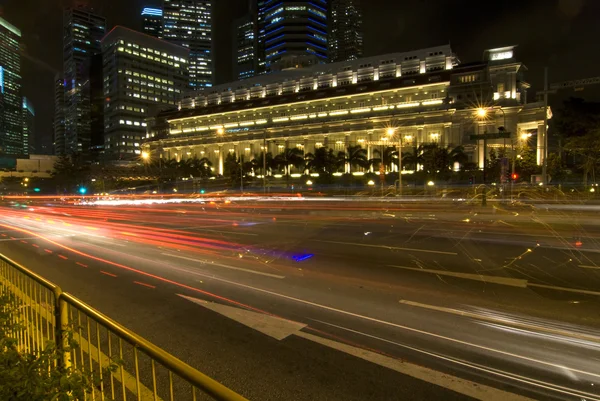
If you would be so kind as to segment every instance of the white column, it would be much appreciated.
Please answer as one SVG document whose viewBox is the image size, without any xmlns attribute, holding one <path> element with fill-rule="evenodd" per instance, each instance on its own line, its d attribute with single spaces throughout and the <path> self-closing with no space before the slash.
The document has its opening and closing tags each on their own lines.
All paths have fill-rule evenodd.
<svg viewBox="0 0 600 401">
<path fill-rule="evenodd" d="M 541 166 L 544 162 L 544 153 L 545 155 L 544 148 L 545 143 L 544 141 L 546 133 L 546 130 L 543 123 L 539 124 L 538 123 L 537 145 L 537 164 Z"/>
<path fill-rule="evenodd" d="M 218 147 L 218 169 L 219 175 L 223 175 L 224 173 L 224 168 L 223 151 L 223 147 L 224 146 L 220 145 Z"/>
</svg>

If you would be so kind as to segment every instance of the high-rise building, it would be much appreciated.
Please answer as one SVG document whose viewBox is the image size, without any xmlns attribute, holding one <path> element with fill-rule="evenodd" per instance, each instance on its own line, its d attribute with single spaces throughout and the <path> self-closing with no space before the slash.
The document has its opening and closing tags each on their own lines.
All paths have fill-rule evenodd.
<svg viewBox="0 0 600 401">
<path fill-rule="evenodd" d="M 146 117 L 165 108 L 176 108 L 188 84 L 188 49 L 117 25 L 102 41 L 104 68 L 104 148 L 105 157 L 110 160 L 131 159 L 140 156 L 140 144 L 146 137 Z"/>
<path fill-rule="evenodd" d="M 23 153 L 23 149 L 22 130 L 23 126 L 22 115 L 22 96 L 21 92 L 20 57 L 19 51 L 21 38 L 21 31 L 7 21 L 0 17 L 0 155 L 19 155 Z"/>
<path fill-rule="evenodd" d="M 142 18 L 142 28 L 143 32 L 149 35 L 154 37 L 161 38 L 162 34 L 163 16 L 163 12 L 161 8 L 144 7 L 141 14 Z"/>
<path fill-rule="evenodd" d="M 327 0 L 317 0 L 309 2 L 289 0 L 273 1 L 259 0 L 257 13 L 259 50 L 258 59 L 259 68 L 263 68 L 267 71 L 305 66 L 327 62 Z"/>
<path fill-rule="evenodd" d="M 64 79 L 61 75 L 57 74 L 54 81 L 55 97 L 55 109 L 53 125 L 53 136 L 54 154 L 59 155 L 65 155 L 65 86 Z"/>
<path fill-rule="evenodd" d="M 185 47 L 189 49 L 189 84 L 192 89 L 199 89 L 212 86 L 213 80 L 212 37 L 212 27 L 211 16 L 212 0 L 164 0 L 163 9 L 163 40 Z"/>
<path fill-rule="evenodd" d="M 68 154 L 79 153 L 88 154 L 91 143 L 91 134 L 90 119 L 91 107 L 90 94 L 85 84 L 90 78 L 89 66 L 92 56 L 100 53 L 100 42 L 105 33 L 105 19 L 86 9 L 73 8 L 65 10 L 64 17 L 63 47 L 65 104 L 65 136 L 64 144 L 65 148 L 62 153 Z"/>
<path fill-rule="evenodd" d="M 363 47 L 362 14 L 360 4 L 360 0 L 330 0 L 328 19 L 328 39 L 329 61 L 332 62 L 354 60 L 362 57 Z"/>
<path fill-rule="evenodd" d="M 237 79 L 243 79 L 251 77 L 257 74 L 257 41 L 256 18 L 255 14 L 251 13 L 246 16 L 239 19 L 234 22 L 234 47 L 235 51 L 234 60 L 234 71 Z"/>
<path fill-rule="evenodd" d="M 23 97 L 22 109 L 22 113 L 23 123 L 22 122 L 23 130 L 22 138 L 23 142 L 23 153 L 26 154 L 32 153 L 36 153 L 36 146 L 37 144 L 35 134 L 35 111 L 33 106 L 31 102 L 27 97 Z"/>
</svg>

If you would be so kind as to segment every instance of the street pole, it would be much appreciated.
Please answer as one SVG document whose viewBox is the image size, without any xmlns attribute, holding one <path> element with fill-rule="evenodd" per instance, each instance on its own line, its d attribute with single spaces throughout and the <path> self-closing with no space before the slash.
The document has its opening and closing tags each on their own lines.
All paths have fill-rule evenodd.
<svg viewBox="0 0 600 401">
<path fill-rule="evenodd" d="M 240 154 L 240 169 L 241 179 L 240 177 L 241 185 L 241 192 L 243 195 L 243 180 L 244 176 L 243 165 L 243 156 L 244 155 Z M 241 151 L 240 152 L 241 154 Z"/>
<path fill-rule="evenodd" d="M 548 138 L 548 118 L 547 114 L 548 106 L 548 67 L 545 67 L 544 70 L 544 125 L 543 133 L 544 131 L 543 143 L 542 158 L 543 156 L 542 173 L 542 181 L 544 186 L 547 186 L 548 182 L 547 172 Z"/>
<path fill-rule="evenodd" d="M 399 175 L 398 180 L 399 184 L 398 191 L 399 196 L 402 196 L 402 190 L 403 192 L 402 185 L 402 138 L 403 137 L 399 136 L 398 147 L 399 148 L 398 153 L 399 166 L 398 167 L 399 171 L 398 173 Z"/>
<path fill-rule="evenodd" d="M 263 144 L 263 191 L 265 195 L 266 193 L 266 156 L 267 152 L 266 143 L 266 131 L 264 131 Z"/>
<path fill-rule="evenodd" d="M 483 185 L 482 202 L 482 206 L 486 206 L 487 205 L 486 192 L 486 162 L 487 144 L 487 140 L 484 136 L 483 143 L 484 154 L 483 157 Z"/>
</svg>

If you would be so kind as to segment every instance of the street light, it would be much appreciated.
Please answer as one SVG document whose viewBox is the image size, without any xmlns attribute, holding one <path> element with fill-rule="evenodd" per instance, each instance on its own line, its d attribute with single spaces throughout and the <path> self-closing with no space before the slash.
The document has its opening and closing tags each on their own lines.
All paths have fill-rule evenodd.
<svg viewBox="0 0 600 401">
<path fill-rule="evenodd" d="M 222 135 L 224 134 L 224 130 L 221 126 L 221 128 L 218 128 L 217 133 L 218 135 Z"/>
<path fill-rule="evenodd" d="M 524 141 L 526 141 L 533 135 L 530 133 L 523 133 L 522 135 L 521 133 L 520 139 Z"/>
<path fill-rule="evenodd" d="M 150 156 L 150 154 L 148 152 L 144 151 L 141 154 L 141 158 L 146 161 L 149 160 Z"/>
<path fill-rule="evenodd" d="M 486 117 L 487 113 L 487 110 L 483 108 L 478 108 L 477 110 L 477 114 L 478 116 L 484 118 L 482 117 Z"/>
</svg>

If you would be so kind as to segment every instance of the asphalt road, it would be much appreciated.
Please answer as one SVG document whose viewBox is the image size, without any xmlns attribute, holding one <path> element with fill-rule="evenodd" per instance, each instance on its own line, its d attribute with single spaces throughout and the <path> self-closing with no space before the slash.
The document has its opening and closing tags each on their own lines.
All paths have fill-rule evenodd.
<svg viewBox="0 0 600 401">
<path fill-rule="evenodd" d="M 45 199 L 18 206 L 7 201 L 0 210 L 0 253 L 20 262 L 106 314 L 252 400 L 523 399 L 600 399 L 600 315 L 598 307 L 600 298 L 600 221 L 593 210 L 530 208 L 475 208 L 456 203 L 351 202 L 301 199 L 241 200 L 224 198 L 194 203 L 166 204 L 76 205 Z M 266 334 L 232 319 L 231 311 L 248 311 L 246 324 L 274 315 L 289 320 L 274 323 Z"/>
</svg>

